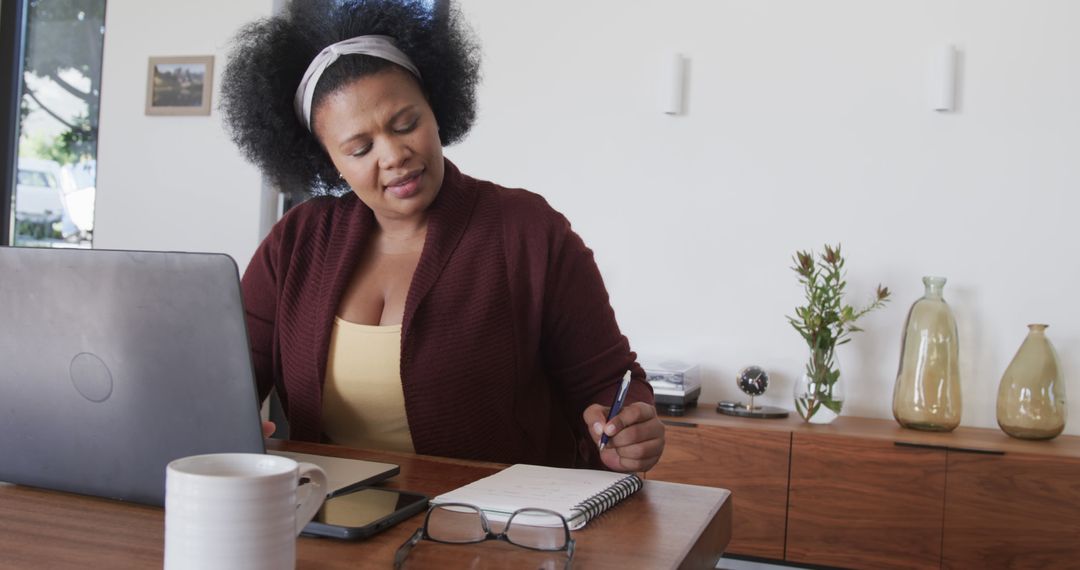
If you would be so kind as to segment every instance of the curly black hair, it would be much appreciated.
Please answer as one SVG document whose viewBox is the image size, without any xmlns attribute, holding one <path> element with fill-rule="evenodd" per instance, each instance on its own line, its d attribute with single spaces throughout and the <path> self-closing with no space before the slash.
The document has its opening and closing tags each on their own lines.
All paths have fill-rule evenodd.
<svg viewBox="0 0 1080 570">
<path fill-rule="evenodd" d="M 414 0 L 294 0 L 282 14 L 248 24 L 238 32 L 223 77 L 220 107 L 231 137 L 246 157 L 283 190 L 338 193 L 346 189 L 324 149 L 295 115 L 293 104 L 295 91 L 312 59 L 327 46 L 356 36 L 378 34 L 393 37 L 396 46 L 412 60 L 422 74 L 421 88 L 435 115 L 442 145 L 449 145 L 462 139 L 471 127 L 476 113 L 476 88 L 479 82 L 479 47 L 457 10 L 449 8 L 449 0 L 436 0 L 435 5 Z M 358 78 L 397 65 L 379 58 L 363 55 L 345 55 L 327 69 L 319 81 L 311 106 L 315 109 L 325 97 Z"/>
</svg>

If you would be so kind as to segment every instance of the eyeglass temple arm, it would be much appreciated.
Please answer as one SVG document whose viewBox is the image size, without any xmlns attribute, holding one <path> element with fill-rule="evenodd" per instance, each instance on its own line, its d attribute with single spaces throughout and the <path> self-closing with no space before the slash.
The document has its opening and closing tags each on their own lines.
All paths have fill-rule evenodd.
<svg viewBox="0 0 1080 570">
<path fill-rule="evenodd" d="M 415 546 L 423 538 L 424 527 L 419 527 L 407 541 L 400 546 L 395 555 L 394 566 L 395 570 L 400 570 L 401 567 L 411 551 Z"/>
</svg>

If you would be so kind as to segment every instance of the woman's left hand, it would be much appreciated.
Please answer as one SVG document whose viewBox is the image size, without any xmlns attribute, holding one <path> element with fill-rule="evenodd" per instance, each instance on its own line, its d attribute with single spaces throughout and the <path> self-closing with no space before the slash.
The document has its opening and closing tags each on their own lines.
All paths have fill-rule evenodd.
<svg viewBox="0 0 1080 570">
<path fill-rule="evenodd" d="M 663 451 L 664 445 L 664 427 L 657 416 L 654 406 L 641 402 L 634 402 L 621 410 L 609 423 L 606 416 L 610 408 L 596 404 L 590 406 L 583 412 L 583 418 L 590 431 L 594 441 L 598 446 L 601 434 L 608 433 L 608 441 L 601 454 L 601 459 L 606 467 L 613 470 L 627 472 L 646 471 L 657 463 Z"/>
</svg>

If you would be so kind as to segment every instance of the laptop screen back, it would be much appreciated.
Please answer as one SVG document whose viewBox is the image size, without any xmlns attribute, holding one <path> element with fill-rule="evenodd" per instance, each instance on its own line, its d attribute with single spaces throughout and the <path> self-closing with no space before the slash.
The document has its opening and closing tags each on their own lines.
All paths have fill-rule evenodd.
<svg viewBox="0 0 1080 570">
<path fill-rule="evenodd" d="M 219 254 L 0 248 L 0 481 L 154 504 L 164 504 L 164 468 L 170 460 L 190 455 L 220 452 L 264 452 L 236 264 L 227 256 Z"/>
</svg>

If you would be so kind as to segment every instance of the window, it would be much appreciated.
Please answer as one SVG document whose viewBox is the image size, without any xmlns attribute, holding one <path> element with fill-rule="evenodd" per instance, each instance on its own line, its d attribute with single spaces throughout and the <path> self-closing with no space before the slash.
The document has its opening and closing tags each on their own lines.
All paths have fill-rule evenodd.
<svg viewBox="0 0 1080 570">
<path fill-rule="evenodd" d="M 5 241 L 15 245 L 46 247 L 91 247 L 93 235 L 98 117 L 104 32 L 105 0 L 15 0 L 6 7 L 2 16 L 5 30 L 13 30 L 21 40 L 6 46 L 4 55 L 15 70 L 9 90 L 16 96 L 12 104 L 18 106 L 14 129 L 2 129 L 4 135 L 10 137 L 3 146 L 6 156 L 15 159 L 14 187 L 8 189 L 7 219 L 11 222 Z"/>
</svg>

